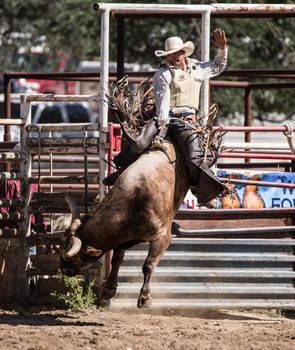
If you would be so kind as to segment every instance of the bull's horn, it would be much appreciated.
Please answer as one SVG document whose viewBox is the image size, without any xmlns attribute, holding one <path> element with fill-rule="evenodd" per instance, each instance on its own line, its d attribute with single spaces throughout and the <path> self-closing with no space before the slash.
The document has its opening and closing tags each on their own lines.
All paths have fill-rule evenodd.
<svg viewBox="0 0 295 350">
<path fill-rule="evenodd" d="M 81 220 L 80 219 L 80 214 L 79 209 L 76 202 L 71 196 L 67 194 L 65 197 L 65 199 L 69 206 L 71 211 L 72 217 L 72 222 L 77 219 Z"/>
<path fill-rule="evenodd" d="M 81 221 L 80 219 L 76 219 L 73 221 L 72 222 L 70 226 L 70 231 L 74 233 L 79 227 L 81 225 Z"/>
<path fill-rule="evenodd" d="M 74 233 L 78 228 L 81 224 L 79 208 L 78 207 L 75 200 L 69 195 L 67 194 L 65 197 L 65 199 L 69 206 L 71 211 L 72 217 L 72 221 L 70 227 L 70 231 L 71 231 L 73 235 Z"/>
<path fill-rule="evenodd" d="M 72 257 L 77 254 L 80 250 L 82 246 L 82 242 L 81 241 L 78 237 L 74 236 L 71 236 L 70 239 L 70 248 L 68 252 L 66 253 L 66 257 L 68 258 Z"/>
</svg>

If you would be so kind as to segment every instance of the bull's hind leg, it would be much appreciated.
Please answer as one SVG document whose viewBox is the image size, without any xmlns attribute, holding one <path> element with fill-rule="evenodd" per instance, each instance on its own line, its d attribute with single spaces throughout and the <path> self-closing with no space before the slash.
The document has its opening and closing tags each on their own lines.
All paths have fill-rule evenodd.
<svg viewBox="0 0 295 350">
<path fill-rule="evenodd" d="M 105 305 L 109 302 L 107 301 L 112 298 L 116 293 L 118 285 L 118 275 L 119 269 L 124 259 L 125 251 L 138 244 L 142 242 L 143 242 L 143 240 L 139 240 L 138 239 L 134 240 L 128 241 L 122 244 L 115 249 L 113 251 L 113 255 L 111 263 L 112 263 L 112 268 L 103 288 L 100 301 L 101 305 Z"/>
<path fill-rule="evenodd" d="M 125 250 L 119 249 L 114 249 L 112 259 L 112 268 L 110 273 L 106 281 L 102 291 L 101 302 L 102 305 L 106 305 L 109 299 L 111 299 L 116 293 L 117 288 L 118 284 L 118 275 L 119 269 L 123 261 L 125 253 Z"/>
<path fill-rule="evenodd" d="M 151 307 L 152 299 L 150 291 L 150 283 L 151 277 L 161 258 L 167 249 L 171 242 L 172 238 L 171 233 L 171 229 L 164 235 L 158 235 L 154 240 L 150 242 L 149 252 L 142 269 L 144 276 L 144 282 L 142 287 L 140 293 L 137 304 L 138 308 L 147 307 Z"/>
</svg>

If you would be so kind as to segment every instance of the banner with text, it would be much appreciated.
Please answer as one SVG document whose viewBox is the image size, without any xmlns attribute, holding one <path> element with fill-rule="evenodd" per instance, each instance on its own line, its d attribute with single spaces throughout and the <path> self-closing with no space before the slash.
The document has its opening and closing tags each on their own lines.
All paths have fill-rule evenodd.
<svg viewBox="0 0 295 350">
<path fill-rule="evenodd" d="M 287 188 L 262 186 L 251 184 L 231 184 L 227 185 L 234 190 L 232 194 L 218 198 L 211 203 L 215 208 L 267 208 L 290 207 L 295 207 L 295 188 Z M 287 173 L 269 172 L 257 173 L 241 172 L 225 170 L 220 170 L 217 175 L 220 177 L 235 179 L 257 181 L 295 184 L 295 173 Z M 189 190 L 186 196 L 181 207 L 183 209 L 194 209 L 199 208 L 196 197 L 195 198 Z"/>
</svg>

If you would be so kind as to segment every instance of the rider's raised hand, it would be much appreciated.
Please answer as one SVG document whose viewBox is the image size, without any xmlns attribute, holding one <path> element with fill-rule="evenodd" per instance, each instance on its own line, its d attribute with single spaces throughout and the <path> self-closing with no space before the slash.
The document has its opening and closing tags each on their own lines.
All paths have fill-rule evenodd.
<svg viewBox="0 0 295 350">
<path fill-rule="evenodd" d="M 227 41 L 226 36 L 224 30 L 220 29 L 221 28 L 216 28 L 213 32 L 213 43 L 220 49 L 225 49 L 227 46 Z"/>
</svg>

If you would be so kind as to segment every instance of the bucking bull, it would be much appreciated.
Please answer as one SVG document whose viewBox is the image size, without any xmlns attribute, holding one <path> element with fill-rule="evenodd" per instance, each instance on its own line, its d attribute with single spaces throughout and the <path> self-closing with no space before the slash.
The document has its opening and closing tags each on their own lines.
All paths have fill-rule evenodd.
<svg viewBox="0 0 295 350">
<path fill-rule="evenodd" d="M 137 307 L 147 307 L 151 305 L 150 281 L 152 275 L 162 256 L 170 245 L 172 238 L 172 229 L 173 219 L 183 200 L 189 188 L 189 179 L 187 169 L 183 155 L 169 139 L 164 142 L 164 148 L 154 147 L 147 148 L 134 163 L 127 167 L 118 178 L 103 200 L 94 208 L 92 216 L 80 219 L 76 204 L 70 197 L 66 198 L 70 206 L 72 214 L 72 223 L 66 234 L 64 247 L 61 257 L 61 270 L 67 275 L 77 275 L 80 271 L 90 267 L 108 251 L 113 250 L 112 263 L 112 268 L 102 292 L 102 299 L 106 301 L 112 298 L 116 293 L 119 268 L 124 258 L 125 251 L 140 242 L 149 242 L 149 250 L 142 268 L 144 279 L 137 303 Z M 120 105 L 120 99 L 118 94 L 113 94 Z"/>
</svg>

